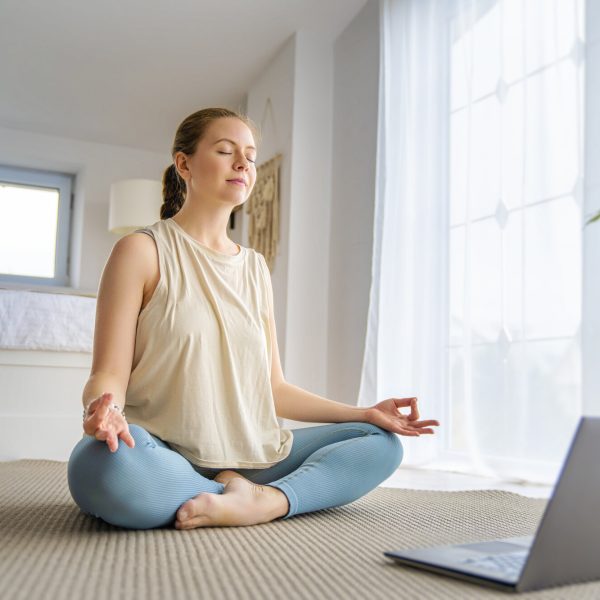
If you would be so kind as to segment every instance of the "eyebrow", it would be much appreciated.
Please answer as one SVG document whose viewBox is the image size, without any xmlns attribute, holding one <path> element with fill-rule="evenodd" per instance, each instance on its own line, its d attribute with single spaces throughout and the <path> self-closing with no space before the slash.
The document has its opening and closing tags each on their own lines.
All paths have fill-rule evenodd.
<svg viewBox="0 0 600 600">
<path fill-rule="evenodd" d="M 218 140 L 212 145 L 214 145 L 222 141 L 226 141 L 234 145 L 238 145 L 234 141 L 226 138 L 222 138 Z M 253 146 L 248 146 L 246 147 L 255 150 L 257 149 Z"/>
</svg>

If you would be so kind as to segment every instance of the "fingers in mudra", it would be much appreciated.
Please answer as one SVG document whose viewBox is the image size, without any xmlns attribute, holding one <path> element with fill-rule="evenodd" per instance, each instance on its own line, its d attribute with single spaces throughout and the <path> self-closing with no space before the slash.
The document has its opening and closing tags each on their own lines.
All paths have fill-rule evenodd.
<svg viewBox="0 0 600 600">
<path fill-rule="evenodd" d="M 96 439 L 105 442 L 109 448 L 111 452 L 116 452 L 119 446 L 119 438 L 123 440 L 128 447 L 133 448 L 135 445 L 135 441 L 129 431 L 127 423 L 124 417 L 118 412 L 112 409 L 113 394 L 109 392 L 99 397 L 97 406 L 91 415 L 90 415 Z"/>
<path fill-rule="evenodd" d="M 400 413 L 400 408 L 410 407 L 410 414 L 406 416 L 412 420 L 416 420 L 419 419 L 419 411 L 417 405 L 418 401 L 416 397 L 411 397 L 409 398 L 390 398 L 384 403 L 391 402 L 397 409 Z"/>
<path fill-rule="evenodd" d="M 435 420 L 420 421 L 417 405 L 417 398 L 412 397 L 408 398 L 389 398 L 376 404 L 368 413 L 368 420 L 374 424 L 392 432 L 408 436 L 418 436 L 422 433 L 429 434 L 435 433 L 430 427 L 440 424 Z M 410 414 L 404 414 L 401 409 L 410 408 Z"/>
<path fill-rule="evenodd" d="M 415 421 L 407 422 L 403 421 L 401 426 L 408 431 L 412 432 L 411 435 L 429 434 L 433 434 L 434 430 L 430 427 L 440 425 L 436 420 L 424 420 L 422 421 Z"/>
</svg>

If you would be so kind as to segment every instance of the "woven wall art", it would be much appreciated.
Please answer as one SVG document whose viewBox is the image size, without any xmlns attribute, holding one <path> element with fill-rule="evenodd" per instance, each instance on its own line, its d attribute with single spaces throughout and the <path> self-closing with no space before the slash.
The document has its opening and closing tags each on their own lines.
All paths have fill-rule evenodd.
<svg viewBox="0 0 600 600">
<path fill-rule="evenodd" d="M 256 183 L 250 196 L 245 204 L 245 212 L 249 215 L 248 230 L 249 245 L 264 256 L 270 271 L 273 271 L 279 238 L 279 171 L 282 155 L 278 154 L 273 158 L 257 167 Z"/>
</svg>

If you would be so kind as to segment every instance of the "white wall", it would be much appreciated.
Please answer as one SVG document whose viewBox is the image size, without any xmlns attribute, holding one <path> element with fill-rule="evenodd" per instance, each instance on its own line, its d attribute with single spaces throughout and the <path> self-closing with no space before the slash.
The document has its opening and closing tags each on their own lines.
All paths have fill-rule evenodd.
<svg viewBox="0 0 600 600">
<path fill-rule="evenodd" d="M 164 169 L 168 166 L 171 160 L 167 148 L 164 155 L 126 147 L 99 144 L 0 127 L 0 164 L 64 172 L 76 175 L 75 184 L 75 200 L 72 227 L 71 261 L 72 279 L 71 287 L 85 291 L 96 292 L 103 267 L 114 244 L 120 237 L 108 232 L 108 205 L 110 184 L 115 181 L 131 178 L 146 178 L 160 180 Z"/>
<path fill-rule="evenodd" d="M 356 405 L 358 398 L 368 312 L 372 254 L 377 133 L 379 61 L 379 6 L 377 0 L 370 0 L 334 43 L 334 68 L 332 183 L 330 246 L 330 282 L 328 316 L 328 397 L 351 404 Z"/>
<path fill-rule="evenodd" d="M 282 155 L 280 170 L 280 226 L 279 237 L 280 241 L 271 278 L 273 286 L 275 316 L 280 354 L 285 374 L 286 356 L 285 340 L 286 335 L 288 248 L 290 213 L 291 181 L 292 132 L 293 114 L 295 39 L 291 37 L 284 45 L 279 53 L 252 86 L 247 95 L 247 113 L 261 129 L 261 141 L 258 158 L 259 165 L 278 154 Z M 248 246 L 247 223 L 248 219 L 244 211 L 241 227 L 243 231 L 242 244 Z M 267 99 L 272 102 L 267 110 Z"/>
<path fill-rule="evenodd" d="M 585 414 L 600 415 L 600 372 L 599 365 L 600 340 L 600 221 L 587 226 L 584 230 L 583 268 L 582 367 L 583 389 L 583 409 Z M 600 104 L 600 3 L 595 0 L 587 0 L 586 9 L 586 35 L 587 51 L 586 55 L 585 102 L 585 114 L 586 130 L 584 215 L 590 215 L 600 210 L 600 112 L 598 108 Z"/>
<path fill-rule="evenodd" d="M 247 104 L 249 116 L 261 126 L 263 137 L 260 152 L 262 162 L 268 160 L 278 153 L 282 154 L 281 176 L 280 243 L 272 276 L 278 339 L 283 370 L 287 380 L 317 394 L 326 394 L 327 366 L 327 302 L 329 283 L 329 220 L 331 197 L 331 158 L 333 51 L 333 40 L 324 35 L 309 31 L 298 31 L 286 44 L 249 91 Z M 284 421 L 284 426 L 301 427 L 305 424 Z M 273 111 L 264 111 L 269 97 Z"/>
<path fill-rule="evenodd" d="M 286 354 L 286 376 L 290 382 L 306 387 L 314 393 L 325 395 L 327 374 L 327 302 L 329 290 L 329 238 L 331 199 L 331 158 L 333 78 L 333 41 L 313 32 L 300 31 L 296 33 L 294 101 L 293 121 L 290 219 L 288 244 L 287 309 L 285 350 Z"/>
</svg>

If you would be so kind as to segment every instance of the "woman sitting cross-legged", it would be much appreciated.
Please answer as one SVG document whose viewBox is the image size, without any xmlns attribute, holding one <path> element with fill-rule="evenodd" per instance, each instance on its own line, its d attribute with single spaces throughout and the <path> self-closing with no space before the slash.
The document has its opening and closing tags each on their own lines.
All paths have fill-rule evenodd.
<svg viewBox="0 0 600 600">
<path fill-rule="evenodd" d="M 354 407 L 317 396 L 285 381 L 279 359 L 270 272 L 262 253 L 230 241 L 226 228 L 232 210 L 247 200 L 256 181 L 256 138 L 254 125 L 247 117 L 225 109 L 203 109 L 187 117 L 178 128 L 172 150 L 173 162 L 162 176 L 164 201 L 158 222 L 122 237 L 114 246 L 103 271 L 98 292 L 92 370 L 83 392 L 84 434 L 73 449 L 68 462 L 68 485 L 73 498 L 82 511 L 117 526 L 138 529 L 172 526 L 181 529 L 209 526 L 247 526 L 350 503 L 377 487 L 399 467 L 404 451 L 397 435 L 433 434 L 437 420 L 420 420 L 416 398 L 388 399 L 369 407 Z M 323 424 L 307 428 L 281 429 L 276 417 Z M 402 414 L 401 407 L 410 407 L 410 414 Z"/>
</svg>

